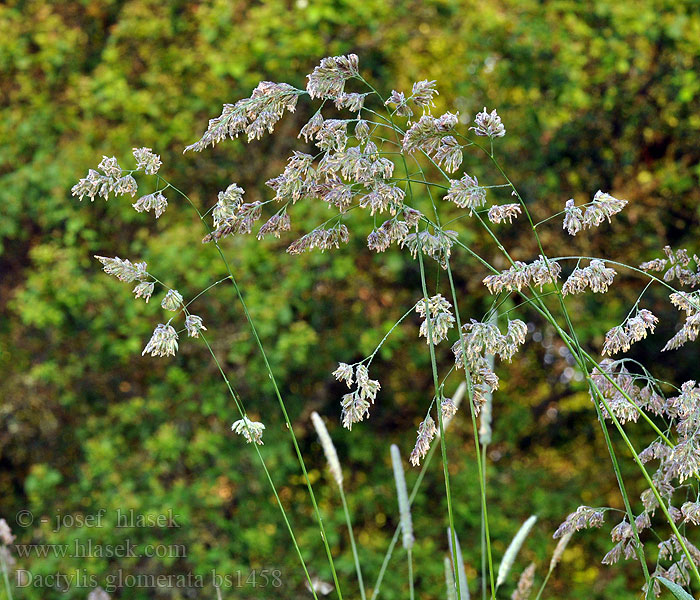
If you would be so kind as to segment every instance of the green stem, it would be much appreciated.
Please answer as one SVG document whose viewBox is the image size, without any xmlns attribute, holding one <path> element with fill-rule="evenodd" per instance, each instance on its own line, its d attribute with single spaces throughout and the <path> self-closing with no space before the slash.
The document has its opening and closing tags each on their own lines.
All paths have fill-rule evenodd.
<svg viewBox="0 0 700 600">
<path fill-rule="evenodd" d="M 549 569 L 542 584 L 541 585 L 535 598 L 535 600 L 540 600 L 542 594 L 550 578 L 553 571 L 553 569 Z"/>
<path fill-rule="evenodd" d="M 457 565 L 456 534 L 454 523 L 447 456 L 443 415 L 441 404 L 439 400 L 440 392 L 433 336 L 429 308 L 422 248 L 418 237 L 418 254 L 420 269 L 421 283 L 424 299 L 426 306 L 426 318 L 431 364 L 433 376 L 438 418 L 440 437 L 440 444 L 444 478 L 445 482 L 448 517 L 452 540 L 453 556 L 453 565 Z M 456 581 L 457 596 L 461 598 L 460 582 Z M 470 393 L 469 398 L 469 404 L 472 405 Z"/>
<path fill-rule="evenodd" d="M 479 443 L 478 428 L 473 400 L 472 382 L 465 362 L 465 382 L 467 390 L 477 462 L 480 488 L 481 510 L 481 520 L 486 549 L 487 560 L 489 567 L 489 572 L 492 596 L 495 594 L 495 588 L 493 572 L 493 564 L 486 497 L 485 458 L 482 458 Z M 463 355 L 466 356 L 464 341 L 461 336 L 461 319 L 457 297 L 452 274 L 450 261 L 447 257 L 446 264 L 452 298 Z M 430 187 L 426 186 L 435 215 L 436 222 L 433 226 L 437 229 L 441 229 L 437 208 L 433 199 Z M 486 579 L 484 571 L 484 557 L 482 553 L 482 596 L 486 597 Z M 452 526 L 452 548 L 456 549 L 456 532 Z M 488 266 L 491 266 L 475 253 L 467 248 L 470 253 Z M 459 580 L 456 584 L 458 597 L 460 597 Z M 425 174 L 419 164 L 420 171 L 425 182 Z M 454 566 L 457 562 L 455 549 Z M 424 219 L 430 223 L 429 219 Z"/>
<path fill-rule="evenodd" d="M 492 600 L 495 597 L 495 584 L 492 551 L 491 547 L 486 490 L 485 459 L 481 452 L 476 415 L 473 400 L 472 382 L 466 361 L 467 354 L 464 339 L 462 335 L 462 322 L 457 300 L 456 289 L 449 259 L 447 263 L 447 271 L 458 330 L 459 337 L 464 363 L 465 382 L 467 386 L 476 457 L 479 470 L 479 481 L 482 519 L 486 548 L 486 554 L 488 563 L 489 579 Z M 486 580 L 482 576 L 482 597 L 486 592 Z"/>
<path fill-rule="evenodd" d="M 300 561 L 314 598 L 318 600 L 313 584 L 304 559 L 298 544 L 289 520 L 283 505 L 271 476 L 257 444 L 253 443 L 254 448 L 259 458 L 267 479 L 271 487 L 276 500 L 280 509 L 286 526 L 290 535 L 294 547 Z M 246 416 L 242 401 L 231 384 L 210 344 L 202 332 L 200 332 L 200 336 L 207 347 L 237 407 L 242 418 Z"/>
<path fill-rule="evenodd" d="M 245 301 L 228 262 L 218 242 L 214 240 L 215 247 L 227 271 L 257 345 L 263 358 L 268 375 L 271 381 L 297 456 L 311 500 L 323 543 L 331 570 L 338 598 L 342 600 L 342 595 L 333 559 L 322 518 L 300 449 L 287 411 L 265 351 Z M 209 233 L 212 233 L 199 210 L 189 197 L 179 189 L 171 185 L 173 189 L 184 197 L 197 213 L 201 221 Z"/>
<path fill-rule="evenodd" d="M 362 573 L 360 563 L 353 531 L 352 523 L 343 487 L 339 484 L 339 489 L 344 512 L 349 535 L 353 557 L 360 591 L 361 599 L 366 600 L 366 595 Z"/>
<path fill-rule="evenodd" d="M 487 525 L 482 511 L 480 539 L 481 537 L 481 568 L 482 590 L 482 599 L 486 600 L 487 596 L 486 579 L 487 581 L 487 564 L 486 533 Z M 481 452 L 483 459 L 481 470 L 483 474 L 484 486 L 486 489 L 485 466 L 485 462 L 487 446 L 482 443 L 482 452 Z"/>
<path fill-rule="evenodd" d="M 454 564 L 457 564 L 455 531 L 452 507 L 452 501 L 450 489 L 449 473 L 447 464 L 446 445 L 442 409 L 438 401 L 437 408 L 440 436 L 440 441 L 448 511 L 448 519 L 452 535 Z M 435 392 L 435 397 L 439 398 L 440 393 L 434 345 L 434 340 L 431 329 L 427 290 L 420 237 L 418 241 L 418 254 L 423 295 L 426 306 L 426 313 L 429 345 Z M 401 146 L 398 136 L 398 130 L 393 119 L 393 115 L 389 112 L 389 118 L 392 127 L 397 135 L 397 144 Z M 383 101 L 381 94 L 370 84 L 360 76 L 359 78 Z M 402 152 L 401 156 L 405 172 L 408 178 L 409 171 L 405 157 Z M 411 184 L 408 180 L 409 197 L 413 197 Z M 459 581 L 457 582 L 457 593 L 460 597 Z"/>
</svg>

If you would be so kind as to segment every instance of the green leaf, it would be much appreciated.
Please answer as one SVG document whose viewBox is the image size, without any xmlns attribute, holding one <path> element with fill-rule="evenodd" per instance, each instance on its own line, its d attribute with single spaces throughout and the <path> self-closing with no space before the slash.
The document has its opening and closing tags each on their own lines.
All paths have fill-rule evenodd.
<svg viewBox="0 0 700 600">
<path fill-rule="evenodd" d="M 663 585 L 669 589 L 678 600 L 694 600 L 692 596 L 687 592 L 683 588 L 677 584 L 663 577 L 656 577 Z"/>
</svg>

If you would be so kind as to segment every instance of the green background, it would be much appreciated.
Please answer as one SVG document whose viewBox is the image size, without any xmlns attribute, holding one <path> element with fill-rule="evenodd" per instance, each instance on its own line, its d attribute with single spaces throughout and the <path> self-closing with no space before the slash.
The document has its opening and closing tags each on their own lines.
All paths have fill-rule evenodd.
<svg viewBox="0 0 700 600">
<path fill-rule="evenodd" d="M 285 81 L 300 87 L 322 56 L 358 53 L 362 74 L 385 93 L 424 78 L 438 81 L 437 111 L 453 109 L 470 118 L 485 105 L 498 108 L 508 131 L 496 149 L 538 220 L 561 209 L 569 197 L 586 203 L 599 188 L 631 201 L 618 220 L 574 239 L 561 232 L 559 220 L 541 232 L 549 255 L 604 255 L 634 264 L 659 256 L 665 243 L 697 252 L 700 159 L 700 5 L 691 1 L 343 1 L 94 1 L 8 2 L 0 5 L 0 455 L 0 511 L 24 545 L 84 543 L 185 544 L 186 558 L 18 558 L 16 566 L 37 575 L 80 571 L 103 578 L 110 574 L 242 574 L 242 586 L 224 591 L 224 597 L 309 597 L 278 510 L 252 450 L 229 431 L 237 414 L 203 345 L 184 340 L 176 359 L 141 358 L 140 351 L 163 314 L 157 296 L 147 305 L 130 297 L 129 287 L 103 275 L 93 254 L 140 259 L 187 298 L 225 275 L 213 247 L 200 245 L 202 231 L 190 208 L 170 193 L 168 211 L 158 221 L 133 211 L 127 199 L 78 203 L 69 188 L 106 154 L 129 166 L 131 147 L 150 146 L 163 158 L 162 174 L 206 210 L 231 181 L 246 188 L 246 201 L 270 197 L 263 181 L 280 173 L 291 150 L 305 147 L 294 135 L 313 112 L 306 99 L 261 142 L 229 141 L 199 154 L 181 155 L 225 104 L 246 96 L 260 80 Z M 314 483 L 347 597 L 358 597 L 340 503 L 308 417 L 314 409 L 325 416 L 340 454 L 367 582 L 373 582 L 398 518 L 388 446 L 396 442 L 406 456 L 433 392 L 428 353 L 412 316 L 385 344 L 372 368 L 383 387 L 369 421 L 348 432 L 338 426 L 341 386 L 329 375 L 339 361 L 354 362 L 371 352 L 387 330 L 420 297 L 417 265 L 398 250 L 375 257 L 363 246 L 368 224 L 359 222 L 349 246 L 331 254 L 291 257 L 283 251 L 291 236 L 278 241 L 238 237 L 223 244 L 268 351 Z M 495 398 L 494 442 L 489 451 L 489 504 L 496 563 L 522 521 L 534 513 L 540 517 L 500 595 L 507 598 L 520 571 L 535 560 L 540 581 L 552 552 L 554 528 L 580 504 L 622 506 L 600 430 L 586 390 L 561 378 L 568 364 L 553 333 L 525 311 L 539 333 L 510 364 L 499 367 L 503 385 Z M 314 575 L 331 579 L 302 479 L 261 358 L 231 286 L 220 285 L 195 305 L 251 414 L 266 423 L 264 454 Z M 637 598 L 641 581 L 637 563 L 602 568 L 599 561 L 610 545 L 605 529 L 576 535 L 548 589 L 548 598 Z M 446 553 L 446 512 L 441 466 L 434 461 L 414 505 L 416 575 L 420 598 L 444 598 L 443 557 Z M 480 564 L 478 486 L 468 419 L 461 413 L 454 422 L 449 453 L 457 524 L 473 594 Z M 575 307 L 583 344 L 598 352 L 606 329 L 620 322 L 641 290 L 640 281 L 621 274 L 609 296 L 582 296 Z M 657 374 L 679 383 L 697 373 L 697 349 L 657 356 L 680 318 L 660 290 L 651 289 L 644 301 L 662 320 L 655 336 L 631 352 L 636 359 L 653 359 Z M 453 262 L 465 317 L 481 318 L 488 306 L 481 267 L 459 252 Z M 179 528 L 114 528 L 117 508 L 147 515 L 176 512 Z M 121 598 L 215 598 L 214 591 L 172 587 L 159 590 L 126 588 L 114 594 Z M 407 598 L 405 559 L 398 549 L 387 574 L 382 598 Z M 538 253 L 526 227 L 500 228 L 515 257 L 531 261 Z M 56 514 L 92 514 L 105 509 L 104 527 L 52 529 Z M 497 250 L 464 220 L 459 238 L 493 262 Z M 18 598 L 84 598 L 88 590 L 72 587 L 67 593 L 31 586 L 15 592 Z M 252 570 L 281 569 L 283 588 L 245 586 L 247 575 Z M 295 232 L 309 231 L 328 213 L 295 206 Z M 485 184 L 500 183 L 475 153 L 462 166 Z M 14 514 L 26 508 L 36 517 L 32 527 L 17 527 Z M 643 489 L 620 446 L 634 496 Z M 451 357 L 446 345 L 437 356 L 444 373 Z"/>
</svg>

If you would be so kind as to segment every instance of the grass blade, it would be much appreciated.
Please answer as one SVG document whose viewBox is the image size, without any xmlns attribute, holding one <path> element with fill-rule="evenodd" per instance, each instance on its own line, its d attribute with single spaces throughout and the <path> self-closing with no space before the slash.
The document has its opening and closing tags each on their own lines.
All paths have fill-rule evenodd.
<svg viewBox="0 0 700 600">
<path fill-rule="evenodd" d="M 669 589 L 676 599 L 681 600 L 694 600 L 693 597 L 680 586 L 677 584 L 663 577 L 660 576 L 656 578 L 668 589 Z"/>
</svg>

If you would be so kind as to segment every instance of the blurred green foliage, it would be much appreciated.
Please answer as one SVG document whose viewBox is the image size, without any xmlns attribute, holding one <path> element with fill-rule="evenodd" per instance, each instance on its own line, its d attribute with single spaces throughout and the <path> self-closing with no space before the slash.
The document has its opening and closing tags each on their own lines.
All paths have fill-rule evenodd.
<svg viewBox="0 0 700 600">
<path fill-rule="evenodd" d="M 185 558 L 21 558 L 16 565 L 37 575 L 80 570 L 102 577 L 109 574 L 243 573 L 262 568 L 282 569 L 283 589 L 228 589 L 228 597 L 304 597 L 303 579 L 277 508 L 253 453 L 228 431 L 237 414 L 203 345 L 185 342 L 175 360 L 142 359 L 139 352 L 162 315 L 158 297 L 146 306 L 101 272 L 94 253 L 148 261 L 155 273 L 190 297 L 225 274 L 213 248 L 199 244 L 203 232 L 187 204 L 173 201 L 159 222 L 133 211 L 126 200 L 80 204 L 69 196 L 70 186 L 105 154 L 128 164 L 131 147 L 150 146 L 163 157 L 163 174 L 205 210 L 232 180 L 245 188 L 249 200 L 264 198 L 263 181 L 279 172 L 311 107 L 305 102 L 277 128 L 276 135 L 250 145 L 230 141 L 201 154 L 180 154 L 224 103 L 246 96 L 262 78 L 304 86 L 304 77 L 323 56 L 356 52 L 364 75 L 385 92 L 427 78 L 439 81 L 438 109 L 456 109 L 468 119 L 484 106 L 497 107 L 509 132 L 497 149 L 538 220 L 558 211 L 569 197 L 586 202 L 599 187 L 631 201 L 621 218 L 591 234 L 565 239 L 556 220 L 540 232 L 550 255 L 607 255 L 635 264 L 658 255 L 664 243 L 697 250 L 700 160 L 700 8 L 695 1 L 529 0 L 458 1 L 310 0 L 174 2 L 99 0 L 48 2 L 10 0 L 0 6 L 0 272 L 0 397 L 0 513 L 10 520 L 20 508 L 33 511 L 34 526 L 14 529 L 21 543 L 70 544 L 92 538 L 94 544 L 185 544 Z M 344 467 L 366 578 L 372 584 L 398 519 L 387 449 L 395 441 L 406 455 L 432 393 L 429 360 L 412 318 L 389 339 L 374 365 L 383 388 L 370 420 L 347 433 L 338 426 L 340 387 L 329 375 L 339 360 L 350 362 L 367 354 L 420 294 L 417 267 L 399 253 L 371 257 L 358 231 L 349 247 L 332 254 L 288 257 L 284 243 L 238 238 L 224 245 L 273 365 L 310 469 L 343 581 L 353 581 L 353 568 L 339 503 L 309 421 L 312 409 L 326 415 Z M 588 395 L 561 379 L 568 365 L 551 333 L 533 318 L 540 334 L 512 364 L 502 366 L 503 385 L 496 398 L 494 443 L 490 449 L 489 490 L 496 561 L 521 523 L 532 512 L 541 516 L 516 565 L 516 574 L 534 559 L 541 578 L 553 547 L 551 532 L 580 503 L 622 506 Z M 215 347 L 253 416 L 261 416 L 267 425 L 264 453 L 314 575 L 331 579 L 305 490 L 272 390 L 231 285 L 221 284 L 196 303 Z M 575 537 L 548 592 L 555 598 L 636 598 L 640 582 L 637 564 L 599 567 L 608 545 L 605 532 Z M 442 555 L 446 550 L 446 517 L 441 470 L 435 461 L 415 502 L 417 584 L 421 598 L 443 598 Z M 469 422 L 460 415 L 450 437 L 457 524 L 471 582 L 479 578 L 479 506 Z M 608 326 L 617 323 L 640 292 L 639 281 L 621 274 L 605 304 L 586 296 L 576 308 L 582 340 L 596 351 Z M 658 335 L 632 353 L 638 359 L 653 357 L 659 372 L 678 382 L 691 377 L 696 357 L 655 357 L 679 318 L 654 289 L 644 300 L 662 319 Z M 454 265 L 466 315 L 480 318 L 487 306 L 479 266 L 459 254 Z M 177 512 L 179 528 L 114 528 L 116 509 L 153 515 Z M 102 508 L 107 512 L 105 527 L 53 530 L 39 516 L 94 513 Z M 214 597 L 213 590 L 124 588 L 116 598 Z M 406 598 L 405 562 L 397 551 L 386 578 L 384 598 Z M 530 259 L 539 252 L 524 227 L 502 231 L 516 258 Z M 21 598 L 84 598 L 88 590 L 53 591 L 29 587 L 18 593 Z M 496 262 L 496 250 L 463 222 L 463 238 L 488 259 Z M 475 154 L 463 166 L 483 183 L 500 183 Z M 295 224 L 304 232 L 318 223 L 319 213 L 299 206 Z M 634 492 L 643 489 L 627 465 Z"/>
</svg>

